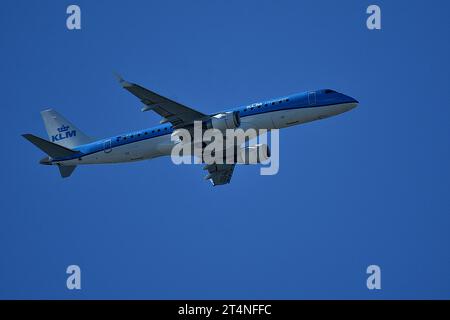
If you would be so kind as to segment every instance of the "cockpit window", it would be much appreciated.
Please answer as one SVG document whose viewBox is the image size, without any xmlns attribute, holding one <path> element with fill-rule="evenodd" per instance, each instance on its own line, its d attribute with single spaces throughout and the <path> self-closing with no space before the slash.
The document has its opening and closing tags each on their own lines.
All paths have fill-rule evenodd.
<svg viewBox="0 0 450 320">
<path fill-rule="evenodd" d="M 327 89 L 323 92 L 326 94 L 336 93 L 336 91 L 329 89 Z"/>
</svg>

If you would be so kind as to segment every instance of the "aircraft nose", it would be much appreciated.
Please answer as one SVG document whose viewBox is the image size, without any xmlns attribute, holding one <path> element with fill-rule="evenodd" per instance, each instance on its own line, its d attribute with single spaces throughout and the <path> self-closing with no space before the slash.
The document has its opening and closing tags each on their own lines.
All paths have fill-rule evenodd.
<svg viewBox="0 0 450 320">
<path fill-rule="evenodd" d="M 343 101 L 346 105 L 347 106 L 347 110 L 346 111 L 350 110 L 358 106 L 359 102 L 359 101 L 352 97 L 347 95 L 342 94 Z"/>
<path fill-rule="evenodd" d="M 346 103 L 359 104 L 359 101 L 352 97 L 347 95 L 343 95 L 344 98 Z"/>
</svg>

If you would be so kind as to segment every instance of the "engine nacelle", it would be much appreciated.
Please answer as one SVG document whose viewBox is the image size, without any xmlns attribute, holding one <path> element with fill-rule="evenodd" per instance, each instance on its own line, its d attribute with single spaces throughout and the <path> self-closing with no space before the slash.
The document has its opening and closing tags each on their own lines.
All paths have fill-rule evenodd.
<svg viewBox="0 0 450 320">
<path fill-rule="evenodd" d="M 242 148 L 238 154 L 237 159 L 237 163 L 244 164 L 258 164 L 269 160 L 271 155 L 269 146 L 266 144 L 258 144 L 249 146 Z"/>
<path fill-rule="evenodd" d="M 239 127 L 241 122 L 239 112 L 235 111 L 234 112 L 230 112 L 218 114 L 212 117 L 207 121 L 206 122 L 206 128 L 209 129 L 213 129 L 211 128 L 217 129 L 225 133 L 226 129 L 234 129 Z"/>
</svg>

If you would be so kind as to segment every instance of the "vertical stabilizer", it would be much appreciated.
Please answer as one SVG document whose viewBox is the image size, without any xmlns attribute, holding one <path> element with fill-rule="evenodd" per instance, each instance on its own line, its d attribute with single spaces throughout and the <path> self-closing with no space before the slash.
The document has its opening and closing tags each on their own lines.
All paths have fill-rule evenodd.
<svg viewBox="0 0 450 320">
<path fill-rule="evenodd" d="M 81 131 L 74 125 L 53 109 L 48 109 L 41 112 L 41 116 L 42 116 L 49 139 L 52 142 L 67 148 L 71 148 L 92 142 L 93 140 Z"/>
</svg>

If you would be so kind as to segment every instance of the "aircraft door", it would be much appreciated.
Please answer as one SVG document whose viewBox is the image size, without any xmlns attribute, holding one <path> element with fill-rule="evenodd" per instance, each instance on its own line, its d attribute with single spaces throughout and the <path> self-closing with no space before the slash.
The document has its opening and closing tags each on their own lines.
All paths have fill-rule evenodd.
<svg viewBox="0 0 450 320">
<path fill-rule="evenodd" d="M 308 99 L 309 105 L 315 105 L 316 103 L 316 92 L 309 92 L 308 95 Z"/>
<path fill-rule="evenodd" d="M 112 151 L 111 140 L 109 139 L 110 140 L 106 140 L 104 143 L 104 152 L 107 153 L 108 153 Z"/>
</svg>

